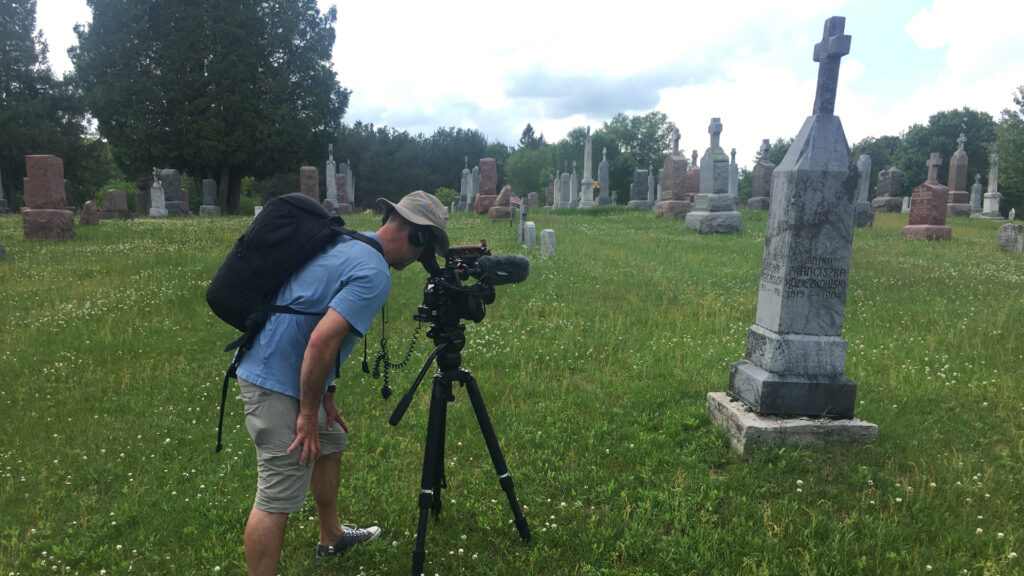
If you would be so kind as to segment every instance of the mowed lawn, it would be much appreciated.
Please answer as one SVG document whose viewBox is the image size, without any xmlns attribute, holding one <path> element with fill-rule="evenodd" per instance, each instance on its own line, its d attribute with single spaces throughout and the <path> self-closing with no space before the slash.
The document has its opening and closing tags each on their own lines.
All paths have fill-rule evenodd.
<svg viewBox="0 0 1024 576">
<path fill-rule="evenodd" d="M 930 243 L 900 239 L 907 215 L 878 214 L 873 228 L 855 231 L 843 336 L 849 341 L 845 375 L 858 384 L 857 416 L 879 425 L 878 441 L 870 445 L 768 448 L 737 456 L 705 416 L 706 393 L 727 390 L 729 364 L 744 358 L 747 330 L 754 320 L 767 213 L 745 211 L 741 235 L 702 237 L 682 224 L 623 209 L 597 209 L 587 212 L 539 211 L 530 218 L 557 232 L 557 254 L 549 259 L 520 247 L 509 224 L 467 214 L 453 215 L 448 232 L 457 245 L 486 239 L 494 252 L 526 254 L 533 265 L 527 282 L 500 287 L 483 323 L 469 325 L 463 365 L 477 377 L 534 536 L 528 545 L 519 539 L 464 389 L 448 412 L 444 511 L 428 528 L 426 574 L 724 574 L 940 574 L 1003 575 L 1024 574 L 1024 256 L 996 249 L 997 222 L 955 218 L 950 242 Z M 7 247 L 0 274 L 0 574 L 244 574 L 242 535 L 255 490 L 255 457 L 234 383 L 227 404 L 224 452 L 214 453 L 221 381 L 230 356 L 220 351 L 237 334 L 210 313 L 202 296 L 209 280 L 249 217 L 114 221 L 77 229 L 77 238 L 64 243 L 24 242 L 17 215 L 0 217 L 0 242 Z M 362 346 L 343 368 L 337 399 L 353 433 L 343 463 L 341 498 L 345 522 L 381 524 L 381 540 L 331 561 L 311 557 L 318 536 L 312 501 L 290 519 L 279 574 L 407 574 L 411 567 L 429 393 L 429 377 L 399 427 L 386 420 L 432 348 L 423 328 L 408 366 L 390 375 L 396 396 L 382 401 L 379 381 L 361 372 Z M 418 267 L 394 273 L 386 333 L 391 354 L 401 360 L 413 331 L 426 273 Z M 353 228 L 375 230 L 379 217 L 359 214 L 346 219 Z M 368 339 L 371 365 L 382 333 L 379 317 Z"/>
</svg>

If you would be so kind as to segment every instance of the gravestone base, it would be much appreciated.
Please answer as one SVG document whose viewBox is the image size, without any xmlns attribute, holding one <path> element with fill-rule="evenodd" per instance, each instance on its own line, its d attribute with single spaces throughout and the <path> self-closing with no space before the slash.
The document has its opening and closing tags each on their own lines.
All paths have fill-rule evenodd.
<svg viewBox="0 0 1024 576">
<path fill-rule="evenodd" d="M 694 211 L 687 214 L 685 220 L 686 229 L 695 230 L 702 234 L 715 233 L 719 233 L 723 234 L 740 232 L 742 228 L 742 215 L 736 211 L 708 212 L 698 211 Z"/>
<path fill-rule="evenodd" d="M 219 216 L 221 213 L 220 207 L 211 205 L 201 205 L 199 215 L 202 216 Z"/>
<path fill-rule="evenodd" d="M 588 208 L 597 206 L 599 204 L 595 201 L 591 200 L 580 200 L 579 207 L 580 208 Z"/>
<path fill-rule="evenodd" d="M 1010 222 L 1001 226 L 998 231 L 998 245 L 1001 250 L 1006 251 L 1011 251 L 1019 253 L 1024 253 L 1024 226 Z"/>
<path fill-rule="evenodd" d="M 715 426 L 724 430 L 729 437 L 731 447 L 741 454 L 761 446 L 780 445 L 803 445 L 833 443 L 870 443 L 877 439 L 877 425 L 856 418 L 842 419 L 774 416 L 757 415 L 738 400 L 729 397 L 727 393 L 711 393 L 707 394 L 706 407 L 709 418 Z"/>
<path fill-rule="evenodd" d="M 998 212 L 982 212 L 976 216 L 977 218 L 990 219 L 1003 219 L 1002 215 Z"/>
<path fill-rule="evenodd" d="M 153 218 L 163 218 L 168 216 L 169 214 L 168 210 L 164 208 L 152 207 L 149 210 L 149 216 Z"/>
<path fill-rule="evenodd" d="M 354 212 L 353 206 L 348 203 L 339 203 L 336 209 L 336 214 L 350 214 Z"/>
<path fill-rule="evenodd" d="M 729 394 L 738 399 L 760 415 L 773 415 L 853 418 L 857 384 L 839 374 L 825 375 L 788 374 L 768 372 L 747 359 L 732 364 L 730 371 Z"/>
<path fill-rule="evenodd" d="M 902 197 L 878 197 L 871 201 L 871 209 L 873 212 L 888 213 L 901 213 L 903 206 L 903 202 Z"/>
<path fill-rule="evenodd" d="M 130 214 L 127 210 L 123 211 L 115 211 L 103 210 L 98 212 L 98 220 L 126 220 L 130 218 Z"/>
<path fill-rule="evenodd" d="M 972 209 L 970 203 L 963 204 L 957 203 L 959 204 L 947 204 L 947 216 L 968 217 L 972 216 Z"/>
<path fill-rule="evenodd" d="M 909 225 L 902 228 L 901 232 L 901 236 L 905 238 L 909 238 L 931 240 L 947 240 L 951 239 L 951 227 L 947 226 L 933 225 Z"/>
<path fill-rule="evenodd" d="M 609 205 L 612 203 L 610 197 L 606 197 L 602 195 L 597 200 L 598 205 Z"/>
<path fill-rule="evenodd" d="M 512 216 L 513 212 L 512 208 L 509 206 L 493 206 L 487 211 L 491 221 L 510 220 Z"/>
<path fill-rule="evenodd" d="M 678 200 L 668 200 L 659 202 L 655 206 L 655 210 L 657 217 L 662 218 L 675 219 L 684 218 L 691 211 L 692 206 L 689 202 Z"/>
<path fill-rule="evenodd" d="M 480 195 L 476 197 L 475 206 L 475 210 L 477 214 L 487 214 L 497 200 L 497 195 Z"/>
<path fill-rule="evenodd" d="M 188 204 L 183 201 L 167 201 L 165 204 L 165 208 L 168 215 L 179 216 L 186 216 L 190 215 Z"/>
<path fill-rule="evenodd" d="M 746 208 L 752 210 L 758 210 L 765 211 L 769 210 L 771 201 L 771 197 L 754 197 L 749 199 L 746 205 Z"/>
<path fill-rule="evenodd" d="M 647 200 L 632 200 L 628 202 L 628 207 L 637 210 L 645 211 L 649 211 L 653 209 L 655 205 L 655 202 Z"/>
<path fill-rule="evenodd" d="M 23 224 L 24 238 L 28 240 L 67 240 L 75 237 L 74 224 L 74 215 L 70 210 L 48 209 L 36 209 L 22 208 L 21 213 Z"/>
</svg>

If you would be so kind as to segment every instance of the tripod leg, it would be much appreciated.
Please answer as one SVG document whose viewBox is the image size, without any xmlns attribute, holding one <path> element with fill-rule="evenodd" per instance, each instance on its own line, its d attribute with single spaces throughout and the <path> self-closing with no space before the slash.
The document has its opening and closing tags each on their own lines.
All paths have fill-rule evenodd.
<svg viewBox="0 0 1024 576">
<path fill-rule="evenodd" d="M 516 526 L 521 537 L 525 541 L 530 541 L 530 531 L 520 505 L 515 495 L 512 477 L 508 472 L 507 467 L 475 378 L 467 372 L 464 382 L 494 466 L 499 477 L 500 485 L 506 493 L 515 521 Z"/>
<path fill-rule="evenodd" d="M 440 413 L 438 439 L 437 444 L 438 448 L 438 452 L 433 471 L 433 502 L 431 507 L 435 515 L 439 515 L 441 511 L 443 503 L 442 498 L 442 489 L 447 488 L 444 466 L 446 437 L 446 428 L 448 403 L 451 396 L 451 384 L 442 381 L 440 385 L 442 389 L 442 395 L 444 399 L 440 401 Z"/>
<path fill-rule="evenodd" d="M 447 400 L 443 392 L 440 375 L 434 375 L 434 380 L 428 417 L 427 436 L 421 480 L 421 489 L 418 500 L 419 516 L 416 545 L 413 554 L 412 576 L 418 576 L 422 573 L 425 560 L 425 543 L 427 528 L 428 515 L 435 498 L 435 491 L 437 487 L 435 483 L 438 467 L 443 466 L 441 449 L 442 451 L 443 434 Z"/>
</svg>

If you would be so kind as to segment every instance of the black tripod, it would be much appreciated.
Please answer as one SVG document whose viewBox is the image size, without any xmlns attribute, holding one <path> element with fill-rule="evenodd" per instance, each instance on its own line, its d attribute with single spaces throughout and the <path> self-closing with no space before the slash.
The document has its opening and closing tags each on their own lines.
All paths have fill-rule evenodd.
<svg viewBox="0 0 1024 576">
<path fill-rule="evenodd" d="M 465 324 L 457 323 L 450 325 L 432 324 L 428 334 L 437 346 L 427 359 L 409 391 L 401 400 L 389 421 L 394 426 L 398 424 L 408 407 L 414 393 L 435 357 L 439 368 L 434 377 L 429 411 L 425 452 L 418 503 L 420 511 L 416 547 L 413 554 L 412 576 L 418 576 L 423 572 L 428 511 L 438 514 L 442 507 L 441 490 L 447 487 L 443 468 L 447 410 L 447 404 L 454 401 L 453 383 L 457 382 L 466 388 L 500 483 L 507 496 L 519 534 L 524 541 L 530 541 L 530 531 L 514 491 L 514 487 L 477 383 L 470 371 L 461 368 L 461 351 L 465 344 Z"/>
</svg>

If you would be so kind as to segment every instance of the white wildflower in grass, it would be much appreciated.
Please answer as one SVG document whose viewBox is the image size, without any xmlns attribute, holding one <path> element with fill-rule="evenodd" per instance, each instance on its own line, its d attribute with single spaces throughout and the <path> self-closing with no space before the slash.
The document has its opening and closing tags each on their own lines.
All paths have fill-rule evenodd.
<svg viewBox="0 0 1024 576">
<path fill-rule="evenodd" d="M 931 572 L 933 569 L 932 565 L 926 565 L 926 571 Z"/>
<path fill-rule="evenodd" d="M 997 533 L 997 539 L 1003 539 L 1005 535 L 1001 532 Z"/>
<path fill-rule="evenodd" d="M 1012 560 L 1017 558 L 1017 553 L 1015 552 L 1010 552 L 1008 557 Z"/>
<path fill-rule="evenodd" d="M 898 497 L 895 500 L 896 503 L 902 503 L 902 498 Z"/>
<path fill-rule="evenodd" d="M 977 535 L 981 535 L 983 533 L 983 529 L 979 527 L 980 528 L 977 528 L 975 532 Z"/>
<path fill-rule="evenodd" d="M 796 482 L 797 486 L 801 486 L 803 485 L 803 481 L 798 479 Z"/>
</svg>

